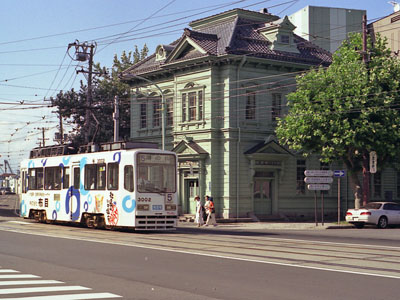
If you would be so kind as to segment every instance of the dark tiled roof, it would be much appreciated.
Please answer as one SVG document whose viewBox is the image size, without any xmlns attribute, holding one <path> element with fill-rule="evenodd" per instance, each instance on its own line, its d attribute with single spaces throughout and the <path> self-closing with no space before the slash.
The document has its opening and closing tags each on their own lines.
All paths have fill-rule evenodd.
<svg viewBox="0 0 400 300">
<path fill-rule="evenodd" d="M 217 57 L 229 54 L 238 55 L 245 55 L 256 57 L 285 62 L 302 63 L 313 65 L 329 65 L 333 59 L 329 52 L 294 34 L 294 42 L 296 45 L 298 53 L 292 51 L 272 50 L 271 44 L 262 33 L 258 30 L 262 28 L 275 27 L 281 25 L 281 20 L 264 23 L 263 19 L 246 18 L 250 11 L 245 11 L 245 14 L 240 14 L 240 8 L 235 15 L 217 22 L 213 22 L 208 27 L 207 22 L 195 30 L 185 29 L 182 37 L 171 44 L 174 48 L 187 38 L 191 39 L 201 48 L 207 53 L 203 54 L 193 49 L 182 53 L 178 57 L 166 62 L 162 61 L 155 61 L 155 55 L 153 55 L 123 72 L 123 76 L 130 73 L 135 74 L 142 74 L 168 67 L 169 64 L 180 61 L 187 61 L 204 56 L 213 56 Z M 251 12 L 252 17 L 258 14 L 262 17 L 262 13 Z M 228 11 L 232 15 L 233 11 Z"/>
</svg>

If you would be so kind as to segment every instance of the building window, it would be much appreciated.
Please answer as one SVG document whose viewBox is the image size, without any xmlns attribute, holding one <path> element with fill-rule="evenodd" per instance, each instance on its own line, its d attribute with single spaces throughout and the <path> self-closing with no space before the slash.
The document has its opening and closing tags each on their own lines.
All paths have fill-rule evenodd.
<svg viewBox="0 0 400 300">
<path fill-rule="evenodd" d="M 373 176 L 373 186 L 374 190 L 373 193 L 374 197 L 376 197 L 380 198 L 382 195 L 382 187 L 381 172 L 376 172 Z"/>
<path fill-rule="evenodd" d="M 199 108 L 198 113 L 199 116 L 198 117 L 199 120 L 203 120 L 203 91 L 198 91 L 198 104 Z"/>
<path fill-rule="evenodd" d="M 195 92 L 191 92 L 188 94 L 189 102 L 189 121 L 191 121 L 196 120 L 197 108 L 196 94 Z"/>
<path fill-rule="evenodd" d="M 145 103 L 141 103 L 140 106 L 140 128 L 146 128 L 147 126 L 147 104 Z"/>
<path fill-rule="evenodd" d="M 186 94 L 182 94 L 182 122 L 186 122 Z"/>
<path fill-rule="evenodd" d="M 305 176 L 304 173 L 306 169 L 306 161 L 304 160 L 297 160 L 297 169 L 296 182 L 297 180 L 296 189 L 296 193 L 299 194 L 305 194 L 305 184 L 304 180 Z"/>
<path fill-rule="evenodd" d="M 200 91 L 195 91 L 186 93 L 182 93 L 182 122 L 190 121 L 203 120 L 204 118 L 204 101 L 203 92 L 202 90 Z"/>
<path fill-rule="evenodd" d="M 272 95 L 272 101 L 271 114 L 271 118 L 273 122 L 277 121 L 277 117 L 281 117 L 282 96 L 282 94 L 275 93 L 273 94 Z"/>
<path fill-rule="evenodd" d="M 247 120 L 252 120 L 256 119 L 256 96 L 255 92 L 246 92 L 247 95 L 246 104 L 245 116 Z"/>
<path fill-rule="evenodd" d="M 161 111 L 161 100 L 159 99 L 155 99 L 157 100 L 153 100 L 153 127 L 160 127 Z"/>
<path fill-rule="evenodd" d="M 173 124 L 173 99 L 174 98 L 170 97 L 166 99 L 166 112 L 167 116 L 166 125 L 168 126 L 172 126 Z"/>
<path fill-rule="evenodd" d="M 289 44 L 290 39 L 289 36 L 289 35 L 280 35 L 280 42 L 284 44 Z"/>
</svg>

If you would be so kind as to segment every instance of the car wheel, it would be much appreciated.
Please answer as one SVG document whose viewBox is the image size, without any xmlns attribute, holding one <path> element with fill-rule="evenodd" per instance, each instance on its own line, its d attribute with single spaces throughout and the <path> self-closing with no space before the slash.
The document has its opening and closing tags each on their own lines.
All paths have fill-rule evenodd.
<svg viewBox="0 0 400 300">
<path fill-rule="evenodd" d="M 381 216 L 378 221 L 377 227 L 383 229 L 387 228 L 388 226 L 388 220 L 386 216 Z"/>
<path fill-rule="evenodd" d="M 364 227 L 364 223 L 354 223 L 353 225 L 358 229 L 362 229 Z"/>
</svg>

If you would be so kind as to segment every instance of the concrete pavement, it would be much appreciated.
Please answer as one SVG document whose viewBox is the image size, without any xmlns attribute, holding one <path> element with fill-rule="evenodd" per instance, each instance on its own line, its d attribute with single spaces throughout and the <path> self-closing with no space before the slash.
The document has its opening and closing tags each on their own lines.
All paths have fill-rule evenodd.
<svg viewBox="0 0 400 300">
<path fill-rule="evenodd" d="M 222 223 L 218 223 L 217 226 L 202 226 L 198 229 L 218 229 L 241 230 L 245 231 L 248 230 L 272 230 L 276 229 L 283 230 L 314 230 L 337 229 L 343 229 L 356 228 L 352 225 L 348 224 L 342 224 L 338 225 L 337 223 L 329 222 L 324 222 L 324 226 L 319 222 L 317 226 L 315 222 L 236 222 L 228 223 L 224 222 Z M 186 227 L 198 228 L 194 222 L 179 222 L 178 227 Z"/>
</svg>

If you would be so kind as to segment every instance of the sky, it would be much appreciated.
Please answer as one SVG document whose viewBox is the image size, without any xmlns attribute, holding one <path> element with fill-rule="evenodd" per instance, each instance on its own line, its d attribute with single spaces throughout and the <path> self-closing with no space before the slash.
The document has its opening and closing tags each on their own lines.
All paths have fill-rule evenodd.
<svg viewBox="0 0 400 300">
<path fill-rule="evenodd" d="M 235 8 L 241 8 L 258 11 L 266 7 L 270 13 L 281 16 L 290 15 L 307 6 L 319 6 L 366 10 L 369 23 L 393 13 L 393 5 L 384 0 L 318 0 L 266 0 L 150 0 L 146 1 L 130 0 L 0 0 L 1 8 L 0 18 L 0 163 L 7 159 L 15 173 L 22 159 L 27 158 L 31 149 L 38 146 L 44 128 L 46 145 L 56 144 L 53 140 L 59 121 L 54 108 L 48 108 L 50 97 L 54 97 L 61 90 L 66 91 L 72 88 L 78 89 L 80 80 L 86 82 L 85 74 L 75 72 L 81 68 L 74 59 L 74 49 L 68 49 L 68 45 L 75 41 L 93 43 L 97 44 L 94 61 L 110 69 L 115 53 L 119 56 L 124 52 L 134 51 L 135 44 L 140 50 L 146 43 L 152 55 L 159 44 L 168 44 L 180 37 L 191 21 Z M 4 167 L 0 168 L 0 174 L 4 172 Z M 87 62 L 80 65 L 87 68 Z M 68 125 L 64 121 L 64 126 L 69 129 Z"/>
</svg>

